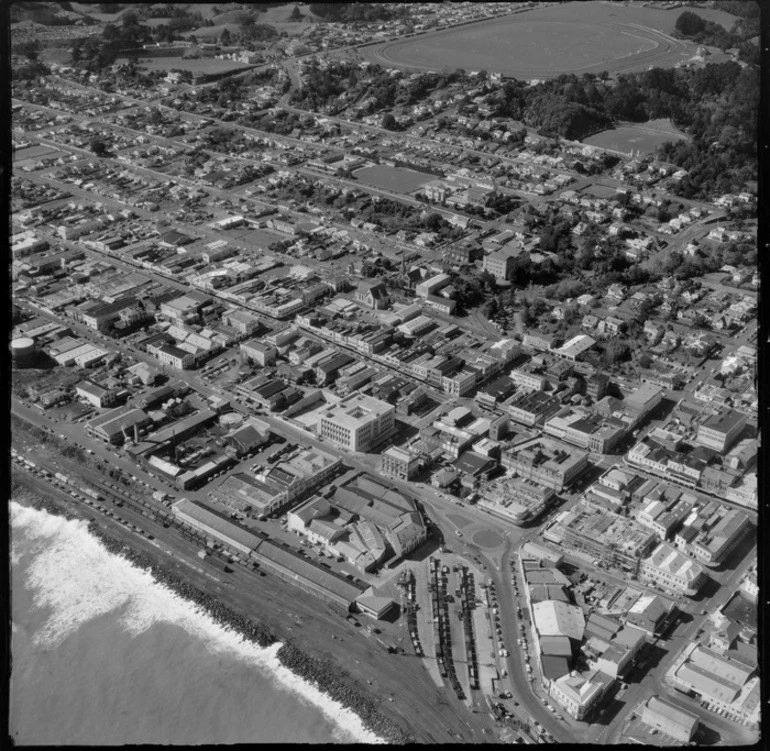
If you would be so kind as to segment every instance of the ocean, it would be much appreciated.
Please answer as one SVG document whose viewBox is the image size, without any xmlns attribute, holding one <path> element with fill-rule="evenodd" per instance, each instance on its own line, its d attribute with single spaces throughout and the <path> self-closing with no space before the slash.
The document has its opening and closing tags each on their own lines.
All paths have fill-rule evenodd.
<svg viewBox="0 0 770 751">
<path fill-rule="evenodd" d="M 87 530 L 85 522 L 67 520 L 11 501 L 12 631 L 9 732 L 18 745 L 220 744 L 239 743 L 373 743 L 379 740 L 363 727 L 358 717 L 292 674 L 276 660 L 277 644 L 264 649 L 221 627 L 190 604 L 123 559 L 107 552 Z"/>
</svg>

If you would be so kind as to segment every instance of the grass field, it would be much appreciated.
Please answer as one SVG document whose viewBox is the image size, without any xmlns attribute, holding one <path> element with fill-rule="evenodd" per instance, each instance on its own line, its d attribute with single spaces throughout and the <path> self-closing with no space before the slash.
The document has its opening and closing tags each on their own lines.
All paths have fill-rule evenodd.
<svg viewBox="0 0 770 751">
<path fill-rule="evenodd" d="M 617 128 L 604 131 L 584 139 L 583 143 L 589 145 L 629 154 L 635 151 L 642 153 L 652 153 L 665 142 L 686 139 L 686 135 L 674 127 L 669 120 L 662 119 L 640 124 L 622 124 Z"/>
<path fill-rule="evenodd" d="M 361 50 L 367 58 L 383 64 L 423 70 L 439 70 L 461 68 L 468 70 L 485 70 L 527 79 L 553 77 L 563 73 L 642 71 L 652 66 L 671 67 L 692 57 L 697 45 L 668 37 L 682 9 L 668 11 L 629 5 L 600 2 L 571 2 L 514 14 L 488 22 L 482 22 L 392 43 L 385 43 Z M 701 15 L 730 26 L 734 17 L 717 11 L 705 12 Z"/>
<path fill-rule="evenodd" d="M 180 57 L 171 57 L 167 58 L 153 58 L 140 60 L 140 64 L 146 71 L 169 71 L 173 69 L 188 71 L 194 74 L 201 73 L 221 73 L 250 68 L 251 66 L 232 61 L 207 58 L 203 59 L 187 59 Z"/>
<path fill-rule="evenodd" d="M 434 176 L 406 169 L 384 165 L 380 165 L 372 167 L 365 167 L 355 172 L 355 177 L 361 181 L 382 189 L 403 193 L 411 193 L 435 178 Z"/>
<path fill-rule="evenodd" d="M 27 160 L 34 161 L 46 157 L 55 157 L 61 155 L 61 152 L 52 147 L 43 144 L 40 144 L 16 150 L 13 155 L 13 159 L 15 163 L 21 163 Z"/>
</svg>

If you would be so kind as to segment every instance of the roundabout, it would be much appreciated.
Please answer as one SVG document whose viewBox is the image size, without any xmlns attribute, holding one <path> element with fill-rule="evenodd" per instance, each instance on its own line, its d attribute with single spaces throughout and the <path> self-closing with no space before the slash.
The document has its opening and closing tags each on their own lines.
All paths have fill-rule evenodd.
<svg viewBox="0 0 770 751">
<path fill-rule="evenodd" d="M 471 541 L 480 548 L 487 549 L 492 549 L 497 548 L 504 543 L 504 539 L 500 533 L 492 529 L 486 528 L 475 531 L 471 536 Z"/>
</svg>

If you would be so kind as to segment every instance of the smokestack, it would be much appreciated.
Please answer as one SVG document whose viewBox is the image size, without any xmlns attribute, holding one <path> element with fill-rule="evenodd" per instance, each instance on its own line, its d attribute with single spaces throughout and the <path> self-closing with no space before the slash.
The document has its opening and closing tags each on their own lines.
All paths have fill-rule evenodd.
<svg viewBox="0 0 770 751">
<path fill-rule="evenodd" d="M 135 443 L 139 444 L 139 431 L 138 424 L 134 424 L 134 439 Z"/>
</svg>

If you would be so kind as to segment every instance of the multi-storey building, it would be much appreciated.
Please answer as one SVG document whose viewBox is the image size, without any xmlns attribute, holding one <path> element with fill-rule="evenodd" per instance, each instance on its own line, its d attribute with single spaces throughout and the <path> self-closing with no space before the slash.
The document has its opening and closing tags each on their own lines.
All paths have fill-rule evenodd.
<svg viewBox="0 0 770 751">
<path fill-rule="evenodd" d="M 317 427 L 318 432 L 321 436 L 350 451 L 366 451 L 392 434 L 395 426 L 395 406 L 374 398 L 356 393 L 347 397 L 321 413 Z"/>
<path fill-rule="evenodd" d="M 419 457 L 407 449 L 393 446 L 382 453 L 382 470 L 383 474 L 393 476 L 403 480 L 410 480 L 417 474 L 419 463 Z"/>
<path fill-rule="evenodd" d="M 665 591 L 675 594 L 693 596 L 701 589 L 706 580 L 702 566 L 681 553 L 667 543 L 661 543 L 652 553 L 649 557 L 640 562 L 639 571 L 640 580 L 659 586 Z"/>
</svg>

